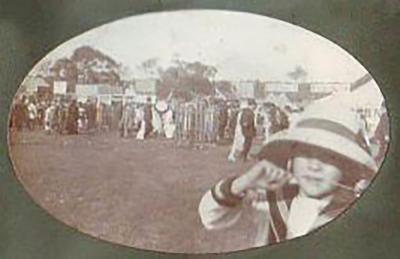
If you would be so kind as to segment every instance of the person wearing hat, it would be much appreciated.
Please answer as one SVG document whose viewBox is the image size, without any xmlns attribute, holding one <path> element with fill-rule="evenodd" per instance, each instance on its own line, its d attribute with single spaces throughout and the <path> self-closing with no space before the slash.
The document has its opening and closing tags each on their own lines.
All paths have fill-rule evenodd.
<svg viewBox="0 0 400 259">
<path fill-rule="evenodd" d="M 248 109 L 248 104 L 247 100 L 241 100 L 239 108 L 234 116 L 235 117 L 233 122 L 232 123 L 233 136 L 233 140 L 231 148 L 228 157 L 228 161 L 232 162 L 236 162 L 237 157 L 241 154 L 243 153 L 245 137 L 243 133 L 242 125 L 241 125 L 243 113 L 244 109 Z"/>
<path fill-rule="evenodd" d="M 346 209 L 359 195 L 354 191 L 358 183 L 366 179 L 371 180 L 377 170 L 376 163 L 367 151 L 363 138 L 359 135 L 360 125 L 355 112 L 335 106 L 320 105 L 311 105 L 289 129 L 277 133 L 271 136 L 258 155 L 258 161 L 247 172 L 221 180 L 203 196 L 199 205 L 199 214 L 203 225 L 209 230 L 221 229 L 235 224 L 245 209 L 256 209 L 259 213 L 258 229 L 255 238 L 254 246 L 258 246 L 275 243 L 304 235 L 330 221 Z"/>
<path fill-rule="evenodd" d="M 152 122 L 153 118 L 152 106 L 151 97 L 147 97 L 145 106 L 144 107 L 144 116 L 143 120 L 145 124 L 145 129 L 144 138 L 147 138 L 153 130 L 153 126 Z"/>
<path fill-rule="evenodd" d="M 228 161 L 235 162 L 237 157 L 241 157 L 245 161 L 247 160 L 249 152 L 251 148 L 252 141 L 256 134 L 255 123 L 255 116 L 254 111 L 256 103 L 246 99 L 241 101 L 240 106 L 240 110 L 236 117 L 236 123 L 234 131 L 234 138 L 229 155 L 228 156 Z"/>
<path fill-rule="evenodd" d="M 27 115 L 28 121 L 28 126 L 29 130 L 33 131 L 36 125 L 37 115 L 37 107 L 35 99 L 33 97 L 31 98 L 30 98 L 28 103 L 27 106 L 27 111 L 28 117 Z"/>
<path fill-rule="evenodd" d="M 225 130 L 228 123 L 228 105 L 224 102 L 226 101 L 222 101 L 221 103 L 220 101 L 218 112 L 218 139 L 221 141 L 223 141 L 225 137 Z"/>
<path fill-rule="evenodd" d="M 257 107 L 256 103 L 253 99 L 249 99 L 247 107 L 243 108 L 242 112 L 242 116 L 240 118 L 240 123 L 242 131 L 244 138 L 243 149 L 241 155 L 242 158 L 245 162 L 248 158 L 248 155 L 251 148 L 253 139 L 256 135 L 255 120 L 255 115 L 254 111 Z"/>
<path fill-rule="evenodd" d="M 45 132 L 50 133 L 51 133 L 54 128 L 54 119 L 55 115 L 56 107 L 55 101 L 52 101 L 49 106 L 45 109 L 44 124 L 44 126 Z"/>
<path fill-rule="evenodd" d="M 126 103 L 124 106 L 120 120 L 119 125 L 120 137 L 127 138 L 129 134 L 129 132 L 132 128 L 134 123 L 135 111 L 132 103 Z"/>
<path fill-rule="evenodd" d="M 67 116 L 66 121 L 66 127 L 67 133 L 72 135 L 74 134 L 78 134 L 78 126 L 79 112 L 79 108 L 76 100 L 74 98 L 69 105 L 68 108 Z"/>
</svg>

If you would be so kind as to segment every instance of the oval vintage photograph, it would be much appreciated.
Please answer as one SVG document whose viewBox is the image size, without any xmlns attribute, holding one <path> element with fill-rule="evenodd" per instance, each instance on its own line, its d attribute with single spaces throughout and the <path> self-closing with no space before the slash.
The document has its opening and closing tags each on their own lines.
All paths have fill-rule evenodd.
<svg viewBox="0 0 400 259">
<path fill-rule="evenodd" d="M 55 218 L 76 230 L 101 240 L 145 250 L 178 253 L 223 253 L 274 244 L 305 235 L 332 221 L 358 199 L 374 178 L 384 158 L 389 141 L 389 123 L 383 96 L 373 78 L 359 62 L 340 47 L 325 38 L 295 25 L 255 14 L 212 10 L 194 10 L 153 13 L 122 19 L 88 31 L 60 45 L 36 64 L 23 81 L 13 101 L 9 129 L 9 149 L 16 176 L 34 201 Z"/>
</svg>

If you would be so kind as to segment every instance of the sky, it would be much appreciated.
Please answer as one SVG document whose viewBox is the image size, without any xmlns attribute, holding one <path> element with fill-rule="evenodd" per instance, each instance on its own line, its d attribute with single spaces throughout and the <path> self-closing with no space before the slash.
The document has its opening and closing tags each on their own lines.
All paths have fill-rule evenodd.
<svg viewBox="0 0 400 259">
<path fill-rule="evenodd" d="M 292 71 L 298 66 L 302 66 L 308 73 L 304 81 L 341 82 L 353 82 L 367 73 L 360 63 L 344 50 L 325 38 L 302 28 L 279 20 L 253 14 L 236 12 L 211 10 L 180 11 L 146 14 L 123 19 L 95 28 L 76 37 L 62 44 L 47 55 L 43 60 L 52 60 L 70 56 L 75 48 L 84 45 L 92 46 L 110 56 L 120 63 L 130 68 L 132 78 L 143 78 L 147 76 L 138 67 L 145 60 L 151 58 L 158 58 L 160 67 L 167 67 L 173 59 L 177 58 L 188 61 L 200 61 L 206 64 L 216 66 L 218 72 L 215 79 L 236 80 L 274 80 L 283 81 L 290 80 L 288 73 Z"/>
</svg>

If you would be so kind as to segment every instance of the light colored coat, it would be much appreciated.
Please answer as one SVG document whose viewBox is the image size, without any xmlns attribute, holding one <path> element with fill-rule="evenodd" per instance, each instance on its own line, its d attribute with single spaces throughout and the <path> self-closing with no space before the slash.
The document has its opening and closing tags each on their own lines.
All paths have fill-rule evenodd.
<svg viewBox="0 0 400 259">
<path fill-rule="evenodd" d="M 222 180 L 203 196 L 199 205 L 199 213 L 202 223 L 207 230 L 216 230 L 226 228 L 232 226 L 239 220 L 245 209 L 253 209 L 257 211 L 257 232 L 254 237 L 254 247 L 264 246 L 268 244 L 277 243 L 286 240 L 287 236 L 287 230 L 286 230 L 290 212 L 290 206 L 293 199 L 297 196 L 298 192 L 297 186 L 289 185 L 282 189 L 275 192 L 267 192 L 267 201 L 246 203 L 245 200 L 236 206 L 230 206 L 222 205 L 221 202 L 224 198 L 223 190 L 221 190 L 221 186 L 225 180 Z M 329 222 L 343 211 L 344 207 L 336 205 L 330 204 L 322 211 L 313 223 L 311 231 Z M 218 201 L 216 200 L 216 196 L 219 196 Z"/>
</svg>

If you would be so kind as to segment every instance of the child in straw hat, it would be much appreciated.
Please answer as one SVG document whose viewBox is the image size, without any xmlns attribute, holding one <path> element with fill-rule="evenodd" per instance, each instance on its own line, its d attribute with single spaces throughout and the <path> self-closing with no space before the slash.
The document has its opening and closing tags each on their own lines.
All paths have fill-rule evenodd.
<svg viewBox="0 0 400 259">
<path fill-rule="evenodd" d="M 371 180 L 377 169 L 376 165 L 367 148 L 360 133 L 360 124 L 356 113 L 341 107 L 318 103 L 320 104 L 310 105 L 289 129 L 271 136 L 260 152 L 257 163 L 245 173 L 240 175 L 221 180 L 203 196 L 199 206 L 199 212 L 203 225 L 209 230 L 222 228 L 230 226 L 237 222 L 244 209 L 251 207 L 255 207 L 265 212 L 259 226 L 254 246 L 269 244 L 304 235 L 330 221 L 343 211 L 357 196 L 353 190 L 359 181 Z M 259 201 L 261 189 L 264 197 Z M 258 201 L 254 202 L 254 197 L 258 197 Z M 249 198 L 253 201 L 248 203 Z"/>
</svg>

